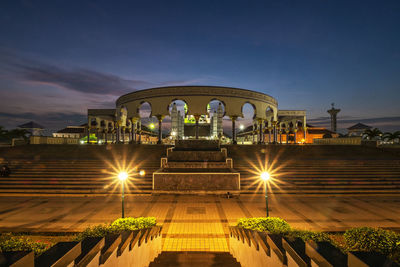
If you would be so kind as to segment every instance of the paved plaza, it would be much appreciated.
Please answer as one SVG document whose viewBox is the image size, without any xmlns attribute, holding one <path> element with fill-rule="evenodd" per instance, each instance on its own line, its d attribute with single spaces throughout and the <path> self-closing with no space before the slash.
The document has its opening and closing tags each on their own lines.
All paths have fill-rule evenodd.
<svg viewBox="0 0 400 267">
<path fill-rule="evenodd" d="M 228 251 L 228 226 L 236 224 L 238 218 L 245 217 L 258 217 L 265 216 L 265 201 L 262 195 L 248 196 L 228 199 L 220 196 L 176 195 L 134 196 L 126 196 L 125 216 L 155 216 L 158 223 L 163 225 L 163 251 Z M 329 231 L 342 231 L 350 227 L 364 226 L 381 227 L 400 231 L 400 196 L 322 196 L 276 195 L 270 197 L 270 216 L 283 218 L 296 228 Z M 120 198 L 114 197 L 0 197 L 0 231 L 69 232 L 75 232 L 80 231 L 89 226 L 113 221 L 121 216 L 121 205 Z"/>
</svg>

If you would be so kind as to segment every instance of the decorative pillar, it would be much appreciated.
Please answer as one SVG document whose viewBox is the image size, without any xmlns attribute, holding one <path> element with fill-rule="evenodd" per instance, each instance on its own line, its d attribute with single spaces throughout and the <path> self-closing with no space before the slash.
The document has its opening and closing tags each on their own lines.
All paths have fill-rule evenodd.
<svg viewBox="0 0 400 267">
<path fill-rule="evenodd" d="M 238 116 L 234 115 L 235 116 L 231 116 L 232 124 L 232 144 L 237 144 L 236 135 L 236 128 L 235 123 Z"/>
<path fill-rule="evenodd" d="M 297 127 L 295 128 L 294 129 L 294 144 L 297 144 L 297 129 L 298 131 Z"/>
<path fill-rule="evenodd" d="M 271 135 L 272 127 L 268 127 L 268 143 L 271 143 Z"/>
<path fill-rule="evenodd" d="M 162 121 L 164 116 L 160 115 L 155 116 L 157 117 L 158 121 L 158 139 L 157 144 L 162 144 Z"/>
<path fill-rule="evenodd" d="M 252 144 L 256 143 L 255 142 L 255 138 L 256 130 L 255 132 L 256 127 L 256 123 L 255 125 L 253 121 L 252 137 Z"/>
<path fill-rule="evenodd" d="M 108 142 L 108 129 L 106 129 L 104 133 L 105 144 L 109 143 Z"/>
<path fill-rule="evenodd" d="M 261 144 L 262 144 L 263 140 L 263 129 L 262 125 L 263 121 L 262 119 L 258 119 L 259 129 L 259 138 L 258 143 Z"/>
<path fill-rule="evenodd" d="M 131 118 L 132 130 L 132 143 L 136 144 L 134 143 L 136 143 L 136 138 L 137 122 L 137 118 Z"/>
<path fill-rule="evenodd" d="M 276 144 L 277 142 L 277 121 L 273 121 L 272 123 L 273 127 L 273 143 Z"/>
<path fill-rule="evenodd" d="M 98 145 L 99 141 L 99 128 L 96 127 L 95 130 L 96 142 Z"/>
<path fill-rule="evenodd" d="M 139 134 L 138 138 L 138 142 L 136 143 L 141 144 L 142 129 L 141 128 L 141 122 L 140 118 L 138 122 L 138 126 L 137 133 Z"/>
<path fill-rule="evenodd" d="M 290 143 L 289 142 L 289 134 L 290 130 L 288 129 L 285 130 L 286 134 L 286 144 Z"/>
<path fill-rule="evenodd" d="M 195 138 L 196 140 L 199 139 L 199 123 L 200 115 L 194 115 L 196 123 L 195 126 Z"/>
<path fill-rule="evenodd" d="M 303 133 L 304 139 L 305 141 L 303 142 L 307 143 L 307 127 L 303 127 Z"/>
<path fill-rule="evenodd" d="M 87 144 L 90 144 L 90 126 L 88 126 L 87 131 Z"/>
</svg>

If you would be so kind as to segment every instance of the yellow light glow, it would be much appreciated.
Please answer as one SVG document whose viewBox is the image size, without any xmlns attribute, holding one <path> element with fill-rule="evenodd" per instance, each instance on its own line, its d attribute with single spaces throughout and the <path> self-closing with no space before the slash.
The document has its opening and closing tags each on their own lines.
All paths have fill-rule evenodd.
<svg viewBox="0 0 400 267">
<path fill-rule="evenodd" d="M 128 177 L 128 173 L 126 172 L 121 172 L 118 174 L 118 178 L 122 181 L 125 181 Z"/>
<path fill-rule="evenodd" d="M 154 129 L 155 127 L 154 123 L 152 123 L 149 125 L 150 129 Z"/>
<path fill-rule="evenodd" d="M 140 176 L 144 176 L 145 174 L 145 172 L 146 171 L 142 170 L 139 172 Z"/>
<path fill-rule="evenodd" d="M 264 181 L 266 181 L 270 179 L 270 174 L 267 172 L 262 172 L 260 176 Z"/>
</svg>

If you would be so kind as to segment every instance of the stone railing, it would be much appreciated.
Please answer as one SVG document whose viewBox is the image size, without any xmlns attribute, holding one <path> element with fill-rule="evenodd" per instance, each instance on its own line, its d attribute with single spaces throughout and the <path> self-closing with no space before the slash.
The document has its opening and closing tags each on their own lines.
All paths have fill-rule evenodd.
<svg viewBox="0 0 400 267">
<path fill-rule="evenodd" d="M 136 266 L 140 267 L 147 266 L 161 253 L 161 227 L 157 226 L 151 228 L 133 231 L 126 231 L 119 234 L 111 234 L 104 237 L 89 237 L 80 242 L 60 242 L 55 245 L 35 259 L 33 252 L 26 251 L 18 252 L 4 252 L 0 254 L 0 266 L 22 266 L 26 267 L 41 266 L 111 266 Z"/>
<path fill-rule="evenodd" d="M 31 136 L 30 139 L 30 144 L 76 144 L 74 145 L 79 144 L 79 139 L 77 138 L 69 138 L 57 137 L 39 136 Z"/>
<path fill-rule="evenodd" d="M 317 139 L 313 139 L 313 143 L 317 145 L 361 145 L 362 141 L 362 138 L 360 137 L 345 137 L 341 138 L 329 138 Z"/>
<path fill-rule="evenodd" d="M 357 267 L 380 266 L 398 266 L 389 259 L 382 255 L 377 253 L 363 252 L 349 252 L 345 254 L 328 242 L 317 242 L 311 241 L 305 242 L 298 238 L 292 240 L 280 235 L 268 234 L 236 227 L 230 227 L 230 252 L 242 266 L 247 267 L 269 266 L 273 267 L 278 266 L 296 267 L 299 266 L 303 267 L 326 266 Z"/>
</svg>

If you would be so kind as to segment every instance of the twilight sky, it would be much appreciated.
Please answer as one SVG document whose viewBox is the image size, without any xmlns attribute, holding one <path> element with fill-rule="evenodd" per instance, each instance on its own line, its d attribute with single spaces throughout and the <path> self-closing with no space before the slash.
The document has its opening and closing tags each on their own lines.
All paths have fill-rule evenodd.
<svg viewBox="0 0 400 267">
<path fill-rule="evenodd" d="M 166 85 L 217 85 L 244 88 L 266 93 L 276 98 L 281 109 L 307 109 L 309 124 L 329 126 L 327 110 L 332 102 L 340 109 L 338 126 L 341 130 L 359 121 L 386 131 L 400 130 L 400 1 L 340 1 L 336 0 L 296 1 L 206 1 L 80 1 L 62 0 L 38 1 L 2 0 L 0 4 L 0 125 L 12 128 L 31 119 L 53 130 L 85 122 L 87 108 L 112 108 L 118 96 L 135 90 Z"/>
</svg>

